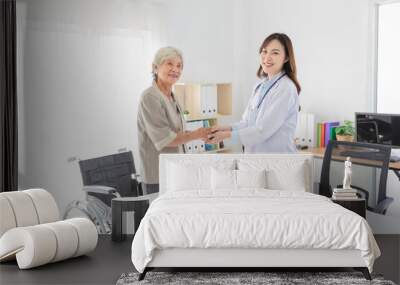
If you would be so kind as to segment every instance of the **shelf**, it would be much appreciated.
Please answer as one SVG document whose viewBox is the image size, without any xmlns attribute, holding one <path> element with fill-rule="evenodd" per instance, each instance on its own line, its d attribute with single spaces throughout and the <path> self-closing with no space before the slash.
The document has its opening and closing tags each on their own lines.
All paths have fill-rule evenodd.
<svg viewBox="0 0 400 285">
<path fill-rule="evenodd" d="M 213 116 L 207 117 L 187 117 L 189 118 L 186 120 L 184 121 L 188 122 L 195 121 L 206 120 L 210 120 L 222 118 L 227 116 L 229 115 L 226 115 L 218 114 Z"/>
<path fill-rule="evenodd" d="M 190 112 L 185 121 L 185 129 L 189 131 L 193 131 L 201 127 L 211 127 L 218 124 L 218 119 L 232 114 L 232 84 L 228 83 L 179 83 L 174 86 L 174 94 L 182 110 Z M 218 144 L 217 149 L 207 151 L 204 148 L 204 143 L 200 140 L 195 140 L 185 144 L 188 153 L 211 153 L 224 152 L 224 149 L 220 149 Z M 197 150 L 203 150 L 200 152 Z"/>
<path fill-rule="evenodd" d="M 195 120 L 191 118 L 197 118 L 201 119 L 208 118 L 214 118 L 220 116 L 228 116 L 232 114 L 232 84 L 228 83 L 213 83 L 209 84 L 205 83 L 198 84 L 192 83 L 188 84 L 184 83 L 179 83 L 174 86 L 174 94 L 182 109 L 183 110 L 187 110 L 191 115 L 190 120 Z"/>
<path fill-rule="evenodd" d="M 218 153 L 231 152 L 231 149 L 227 148 L 223 148 L 219 149 L 210 151 L 206 151 L 202 153 Z"/>
</svg>

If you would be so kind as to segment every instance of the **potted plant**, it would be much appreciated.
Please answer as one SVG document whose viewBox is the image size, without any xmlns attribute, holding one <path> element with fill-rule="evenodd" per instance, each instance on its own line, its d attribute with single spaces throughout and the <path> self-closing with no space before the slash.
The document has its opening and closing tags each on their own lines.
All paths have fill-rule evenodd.
<svg viewBox="0 0 400 285">
<path fill-rule="evenodd" d="M 353 125 L 353 122 L 348 120 L 345 120 L 343 125 L 340 126 L 335 129 L 336 137 L 337 140 L 340 141 L 347 141 L 351 142 L 354 141 L 355 129 Z"/>
<path fill-rule="evenodd" d="M 187 121 L 189 117 L 189 113 L 190 114 L 188 110 L 185 110 L 183 113 L 184 120 Z"/>
</svg>

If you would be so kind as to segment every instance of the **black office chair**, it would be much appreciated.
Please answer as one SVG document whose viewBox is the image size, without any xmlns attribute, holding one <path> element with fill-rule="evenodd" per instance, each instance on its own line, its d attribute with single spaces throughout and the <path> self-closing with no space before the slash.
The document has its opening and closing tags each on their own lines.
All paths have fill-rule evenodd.
<svg viewBox="0 0 400 285">
<path fill-rule="evenodd" d="M 67 207 L 63 218 L 66 218 L 75 209 L 82 212 L 92 220 L 101 234 L 106 234 L 111 232 L 111 225 L 112 221 L 111 212 L 111 199 L 118 197 L 136 197 L 142 195 L 142 188 L 136 173 L 132 152 L 126 152 L 95 158 L 84 160 L 80 160 L 79 164 L 83 182 L 83 186 L 82 190 L 86 193 L 86 200 L 82 201 L 76 200 L 72 201 Z"/>
<path fill-rule="evenodd" d="M 351 185 L 351 187 L 357 190 L 361 197 L 365 198 L 368 210 L 380 214 L 385 214 L 389 206 L 393 201 L 393 198 L 387 197 L 386 194 L 386 186 L 389 167 L 391 148 L 390 146 L 366 143 L 345 142 L 337 141 L 330 141 L 326 148 L 322 166 L 319 188 L 319 193 L 327 197 L 332 197 L 332 188 L 330 185 L 330 169 L 331 161 L 345 161 L 346 157 L 351 157 L 352 162 L 358 165 L 362 165 L 370 167 L 379 168 L 380 172 L 378 196 L 376 206 L 373 207 L 369 206 L 369 191 L 355 185 Z M 337 188 L 343 187 L 342 185 L 338 185 Z"/>
</svg>

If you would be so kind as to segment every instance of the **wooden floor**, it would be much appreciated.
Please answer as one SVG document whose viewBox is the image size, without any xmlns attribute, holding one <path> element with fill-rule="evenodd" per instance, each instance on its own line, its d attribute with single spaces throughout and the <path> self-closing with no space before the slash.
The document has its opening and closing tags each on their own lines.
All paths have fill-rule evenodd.
<svg viewBox="0 0 400 285">
<path fill-rule="evenodd" d="M 115 284 L 121 274 L 125 272 L 133 272 L 134 268 L 131 262 L 130 256 L 131 238 L 121 243 L 113 243 L 108 236 L 101 236 L 96 250 L 87 256 L 84 256 L 28 270 L 19 270 L 15 262 L 11 262 L 0 264 L 0 285 L 19 284 Z M 383 255 L 375 262 L 374 272 L 384 274 L 385 279 L 391 280 L 398 284 L 400 283 L 400 235 L 377 235 L 375 236 Z"/>
<path fill-rule="evenodd" d="M 397 284 L 400 284 L 400 235 L 375 235 L 375 238 L 378 244 L 381 251 L 381 257 L 376 260 L 374 267 L 374 272 L 380 273 L 384 275 L 385 279 L 391 280 Z"/>
<path fill-rule="evenodd" d="M 112 242 L 109 236 L 100 236 L 96 250 L 91 253 L 87 256 L 83 256 L 58 262 L 27 270 L 19 270 L 17 266 L 16 262 L 11 262 L 0 264 L 0 285 L 19 284 L 111 284 L 115 284 L 122 273 L 135 271 L 130 258 L 131 244 L 132 238 L 120 243 Z"/>
</svg>

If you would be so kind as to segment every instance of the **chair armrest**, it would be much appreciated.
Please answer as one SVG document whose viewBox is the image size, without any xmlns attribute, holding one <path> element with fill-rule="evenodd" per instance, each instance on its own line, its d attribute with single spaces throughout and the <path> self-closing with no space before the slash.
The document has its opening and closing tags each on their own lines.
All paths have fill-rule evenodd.
<svg viewBox="0 0 400 285">
<path fill-rule="evenodd" d="M 141 184 L 142 182 L 141 175 L 136 173 L 132 173 L 134 174 L 131 174 L 131 178 L 133 182 L 134 188 L 135 186 L 136 193 L 133 195 L 138 196 L 142 196 L 143 194 L 142 186 Z"/>
<path fill-rule="evenodd" d="M 115 200 L 122 201 L 149 201 L 149 205 L 150 204 L 157 198 L 158 198 L 159 194 L 158 192 L 156 193 L 149 194 L 133 197 L 121 197 Z"/>
<path fill-rule="evenodd" d="M 390 197 L 386 197 L 385 199 L 378 203 L 376 207 L 373 210 L 373 212 L 385 215 L 387 210 L 389 206 L 394 200 L 394 199 Z"/>
<path fill-rule="evenodd" d="M 141 180 L 141 175 L 136 173 L 133 173 L 132 175 L 131 173 L 131 177 L 134 181 L 135 180 L 139 183 L 143 182 Z"/>
<path fill-rule="evenodd" d="M 151 204 L 155 199 L 159 197 L 159 192 L 158 192 L 156 193 L 155 193 L 143 195 L 141 197 L 147 198 L 149 200 L 149 204 Z"/>
<path fill-rule="evenodd" d="M 365 195 L 366 203 L 367 204 L 366 206 L 367 210 L 372 211 L 372 212 L 385 215 L 386 212 L 389 206 L 393 201 L 395 199 L 388 197 L 378 203 L 374 208 L 369 206 L 368 205 L 369 196 L 369 192 L 366 190 L 362 188 L 357 186 L 351 185 L 351 187 L 361 192 Z M 342 187 L 342 185 L 338 185 L 338 187 Z"/>
<path fill-rule="evenodd" d="M 89 186 L 84 186 L 82 189 L 83 191 L 88 192 L 103 194 L 107 194 L 117 196 L 115 197 L 120 197 L 120 195 L 116 190 L 115 188 L 107 186 L 101 185 L 87 185 Z"/>
</svg>

